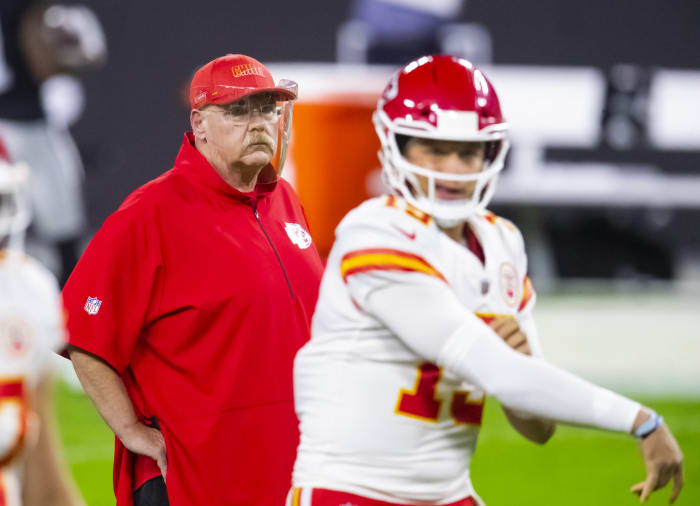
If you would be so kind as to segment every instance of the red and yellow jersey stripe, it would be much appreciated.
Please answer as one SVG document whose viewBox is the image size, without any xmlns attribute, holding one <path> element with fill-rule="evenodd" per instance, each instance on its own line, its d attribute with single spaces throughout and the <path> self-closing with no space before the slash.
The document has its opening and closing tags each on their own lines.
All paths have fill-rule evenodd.
<svg viewBox="0 0 700 506">
<path fill-rule="evenodd" d="M 400 204 L 405 213 L 425 225 L 429 225 L 432 221 L 431 216 L 415 207 L 405 200 L 401 199 Z M 396 196 L 390 194 L 385 197 L 385 206 L 397 209 L 399 209 L 399 201 Z"/>
<path fill-rule="evenodd" d="M 436 277 L 446 282 L 445 277 L 425 259 L 417 255 L 399 250 L 389 249 L 364 249 L 350 252 L 344 255 L 341 260 L 340 273 L 343 280 L 347 282 L 347 278 L 354 274 L 376 270 L 389 270 L 411 272 L 418 272 Z"/>
<path fill-rule="evenodd" d="M 0 378 L 0 399 L 7 398 L 20 398 L 24 396 L 24 382 L 22 378 L 18 377 L 17 378 L 13 377 L 14 378 Z"/>
<path fill-rule="evenodd" d="M 301 489 L 295 486 L 292 490 L 290 499 L 288 503 L 288 506 L 300 506 L 300 503 Z"/>
<path fill-rule="evenodd" d="M 484 219 L 491 224 L 495 224 L 498 217 L 493 212 L 489 211 L 485 211 L 484 215 Z"/>
<path fill-rule="evenodd" d="M 486 210 L 483 216 L 485 220 L 489 223 L 493 225 L 500 223 L 504 225 L 512 232 L 517 232 L 518 230 L 516 226 L 509 220 L 500 216 L 495 215 L 493 212 Z"/>
<path fill-rule="evenodd" d="M 522 311 L 527 305 L 534 296 L 534 289 L 531 281 L 529 277 L 530 276 L 526 276 L 523 283 L 522 298 L 519 306 L 518 311 Z"/>
<path fill-rule="evenodd" d="M 0 407 L 9 404 L 16 404 L 19 406 L 20 424 L 20 429 L 13 445 L 5 455 L 0 455 L 0 468 L 4 467 L 18 455 L 24 447 L 27 428 L 28 407 L 25 394 L 24 379 L 17 377 L 0 377 Z M 1 491 L 0 489 L 0 497 L 2 497 Z"/>
<path fill-rule="evenodd" d="M 0 471 L 0 506 L 8 506 L 8 501 L 4 483 L 4 476 L 1 470 Z"/>
</svg>

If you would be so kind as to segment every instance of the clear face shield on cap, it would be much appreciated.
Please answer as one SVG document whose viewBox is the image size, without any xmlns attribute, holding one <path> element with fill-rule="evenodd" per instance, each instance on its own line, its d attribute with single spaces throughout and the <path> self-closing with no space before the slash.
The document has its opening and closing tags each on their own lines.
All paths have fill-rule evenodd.
<svg viewBox="0 0 700 506">
<path fill-rule="evenodd" d="M 282 79 L 275 87 L 267 88 L 261 88 L 241 86 L 217 85 L 210 92 L 206 110 L 216 110 L 222 112 L 227 120 L 238 126 L 246 126 L 260 118 L 264 123 L 264 132 L 259 135 L 258 141 L 268 144 L 273 152 L 270 163 L 275 173 L 274 179 L 281 177 L 288 150 L 291 132 L 293 105 L 297 97 L 298 85 L 294 81 Z"/>
<path fill-rule="evenodd" d="M 27 191 L 29 172 L 29 167 L 23 163 L 10 164 L 6 162 L 0 161 L 0 248 L 6 248 L 11 252 L 16 251 L 23 252 L 24 240 L 24 233 L 31 220 L 30 206 Z"/>
</svg>

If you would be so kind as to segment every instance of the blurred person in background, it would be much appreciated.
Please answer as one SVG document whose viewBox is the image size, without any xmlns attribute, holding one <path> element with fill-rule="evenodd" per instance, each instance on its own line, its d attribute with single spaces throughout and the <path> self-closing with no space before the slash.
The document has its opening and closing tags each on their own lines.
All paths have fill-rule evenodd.
<svg viewBox="0 0 700 506">
<path fill-rule="evenodd" d="M 22 253 L 23 235 L 30 216 L 27 199 L 28 168 L 23 164 L 10 164 L 3 146 L 0 142 L 0 504 L 10 506 L 85 506 L 62 461 L 52 406 L 52 354 L 64 346 L 63 318 L 58 286 L 52 274 L 37 262 Z"/>
<path fill-rule="evenodd" d="M 302 433 L 287 505 L 310 506 L 416 504 L 467 506 L 483 504 L 470 482 L 470 466 L 481 424 L 485 395 L 496 396 L 512 426 L 526 438 L 542 445 L 553 435 L 556 422 L 627 432 L 639 439 L 648 477 L 631 488 L 644 499 L 673 479 L 672 503 L 682 488 L 682 453 L 669 429 L 655 411 L 544 362 L 534 319 L 535 293 L 529 280 L 523 238 L 514 224 L 486 210 L 509 148 L 508 130 L 495 89 L 482 72 L 465 59 L 442 55 L 418 58 L 393 75 L 379 101 L 373 121 L 382 146 L 380 153 L 384 178 L 395 193 L 368 200 L 348 214 L 336 229 L 336 240 L 329 257 L 313 319 L 311 340 L 296 355 L 294 371 L 295 403 Z"/>
<path fill-rule="evenodd" d="M 92 10 L 83 6 L 68 6 L 41 0 L 4 0 L 0 5 L 0 32 L 2 36 L 0 51 L 0 131 L 12 159 L 26 161 L 32 168 L 30 194 L 34 218 L 29 234 L 29 250 L 36 253 L 56 273 L 62 285 L 78 259 L 80 244 L 86 223 L 82 190 L 83 168 L 79 153 L 65 125 L 48 117 L 42 102 L 41 86 L 51 78 L 66 73 L 73 73 L 94 67 L 104 62 L 106 55 L 106 45 L 103 30 Z M 68 97 L 63 95 L 61 107 L 65 108 Z"/>
<path fill-rule="evenodd" d="M 227 55 L 213 60 L 197 70 L 190 84 L 190 131 L 185 135 L 173 169 L 133 192 L 95 235 L 66 284 L 64 294 L 71 348 L 70 356 L 82 385 L 116 436 L 114 483 L 118 506 L 164 505 L 183 506 L 228 505 L 265 506 L 284 503 L 299 435 L 293 404 L 292 379 L 293 357 L 307 339 L 323 266 L 308 231 L 304 212 L 293 189 L 280 175 L 287 149 L 293 103 L 297 96 L 297 84 L 283 79 L 277 85 L 263 64 L 246 55 Z"/>
<path fill-rule="evenodd" d="M 466 0 L 433 0 L 429 2 L 417 0 L 355 0 L 351 2 L 349 19 L 339 27 L 336 39 L 336 54 L 338 62 L 349 63 L 397 64 L 411 60 L 422 54 L 437 53 L 447 53 L 460 56 L 481 64 L 490 63 L 492 58 L 492 43 L 490 31 L 484 24 L 473 22 L 462 22 L 460 18 L 466 4 Z"/>
<path fill-rule="evenodd" d="M 375 63 L 400 63 L 421 54 L 435 53 L 441 51 L 440 29 L 457 18 L 462 6 L 462 0 L 435 0 L 431 2 L 424 2 L 413 0 L 354 0 L 351 4 L 350 20 L 342 27 L 339 36 L 338 59 L 341 61 Z"/>
</svg>

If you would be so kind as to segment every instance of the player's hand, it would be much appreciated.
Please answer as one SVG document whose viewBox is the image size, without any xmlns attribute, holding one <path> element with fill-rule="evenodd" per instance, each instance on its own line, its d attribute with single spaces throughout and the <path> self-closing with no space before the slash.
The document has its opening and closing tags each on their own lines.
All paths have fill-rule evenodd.
<svg viewBox="0 0 700 506">
<path fill-rule="evenodd" d="M 516 319 L 511 316 L 501 315 L 496 317 L 490 322 L 490 327 L 514 350 L 527 355 L 531 355 L 531 350 L 526 335 L 522 332 Z"/>
<path fill-rule="evenodd" d="M 149 427 L 140 422 L 136 422 L 122 430 L 119 436 L 122 442 L 127 449 L 134 453 L 147 456 L 155 460 L 159 468 L 164 479 L 166 478 L 167 466 L 167 458 L 165 441 L 161 432 L 155 428 Z"/>
<path fill-rule="evenodd" d="M 682 463 L 683 455 L 677 442 L 666 425 L 662 424 L 656 430 L 640 443 L 646 470 L 646 480 L 631 487 L 631 491 L 640 496 L 640 502 L 645 502 L 652 492 L 662 488 L 672 479 L 674 481 L 672 494 L 669 502 L 673 503 L 679 495 L 683 485 L 683 468 Z"/>
</svg>

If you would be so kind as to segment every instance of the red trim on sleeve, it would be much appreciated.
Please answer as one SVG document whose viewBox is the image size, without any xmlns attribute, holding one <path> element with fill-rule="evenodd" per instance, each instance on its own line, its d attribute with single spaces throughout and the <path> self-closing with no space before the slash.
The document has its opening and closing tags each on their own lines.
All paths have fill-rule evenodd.
<svg viewBox="0 0 700 506">
<path fill-rule="evenodd" d="M 523 293 L 520 305 L 519 306 L 518 311 L 522 311 L 527 305 L 532 298 L 534 294 L 534 289 L 531 282 L 529 276 L 526 276 L 523 283 Z"/>
<path fill-rule="evenodd" d="M 16 381 L 8 382 L 4 383 L 0 383 L 0 398 L 5 397 L 22 397 L 24 394 L 24 386 L 23 381 L 20 380 Z"/>
</svg>

